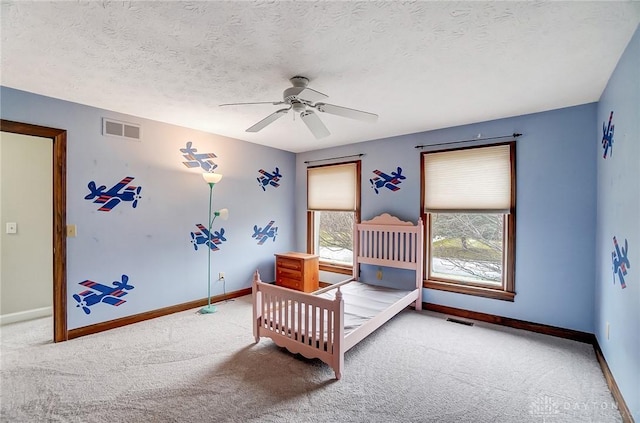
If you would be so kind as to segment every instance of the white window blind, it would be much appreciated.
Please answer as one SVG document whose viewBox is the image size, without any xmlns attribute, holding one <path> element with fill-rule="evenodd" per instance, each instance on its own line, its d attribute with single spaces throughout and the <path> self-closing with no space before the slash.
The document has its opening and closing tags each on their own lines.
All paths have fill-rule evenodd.
<svg viewBox="0 0 640 423">
<path fill-rule="evenodd" d="M 509 213 L 511 206 L 511 179 L 510 144 L 430 153 L 424 153 L 424 171 L 425 185 L 424 206 L 425 212 L 449 212 L 456 211 L 479 212 L 494 212 Z"/>
<path fill-rule="evenodd" d="M 344 164 L 316 167 L 307 169 L 307 210 L 344 211 L 355 211 L 357 203 L 356 199 L 357 187 L 357 163 L 348 163 Z"/>
</svg>

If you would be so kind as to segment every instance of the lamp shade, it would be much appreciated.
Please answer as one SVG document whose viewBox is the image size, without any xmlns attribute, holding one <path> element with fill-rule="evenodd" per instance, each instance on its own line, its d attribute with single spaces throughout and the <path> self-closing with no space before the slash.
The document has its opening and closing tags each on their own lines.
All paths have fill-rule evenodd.
<svg viewBox="0 0 640 423">
<path fill-rule="evenodd" d="M 219 182 L 222 178 L 223 175 L 221 174 L 209 172 L 206 172 L 202 174 L 202 175 L 205 181 L 210 184 L 215 184 Z"/>
<path fill-rule="evenodd" d="M 224 208 L 214 212 L 215 217 L 219 217 L 224 220 L 227 220 L 229 216 L 229 210 L 226 208 Z"/>
</svg>

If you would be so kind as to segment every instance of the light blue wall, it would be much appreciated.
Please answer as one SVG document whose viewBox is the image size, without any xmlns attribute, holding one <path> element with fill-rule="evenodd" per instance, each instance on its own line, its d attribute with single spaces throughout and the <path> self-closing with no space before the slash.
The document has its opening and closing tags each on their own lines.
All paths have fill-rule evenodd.
<svg viewBox="0 0 640 423">
<path fill-rule="evenodd" d="M 405 220 L 417 221 L 420 211 L 420 151 L 415 146 L 476 138 L 479 133 L 484 137 L 498 136 L 518 132 L 523 134 L 517 141 L 516 297 L 514 303 L 435 290 L 424 290 L 424 301 L 454 307 L 593 333 L 595 228 L 596 180 L 596 161 L 593 155 L 593 123 L 596 117 L 596 103 L 575 107 L 440 130 L 366 142 L 352 145 L 298 154 L 296 159 L 297 249 L 305 249 L 306 180 L 306 161 L 362 153 L 362 219 L 368 219 L 382 212 L 394 214 Z M 376 195 L 369 182 L 375 169 L 390 173 L 399 166 L 408 179 L 402 181 L 399 191 L 383 190 Z"/>
<path fill-rule="evenodd" d="M 597 162 L 597 229 L 596 242 L 595 335 L 616 381 L 635 420 L 640 422 L 640 29 L 638 29 L 618 64 L 598 104 L 596 130 L 595 154 Z M 613 274 L 614 235 L 622 248 L 626 239 L 628 246 L 629 267 L 625 278 L 626 288 L 622 289 L 619 277 Z M 613 153 L 604 158 L 601 141 L 603 137 L 603 122 L 607 127 L 612 110 L 614 127 Z M 610 326 L 607 340 L 607 322 Z"/>
<path fill-rule="evenodd" d="M 259 268 L 264 280 L 273 280 L 273 253 L 292 250 L 294 243 L 293 205 L 295 154 L 241 141 L 2 87 L 0 93 L 2 119 L 67 129 L 67 223 L 77 225 L 78 237 L 67 239 L 67 256 L 68 326 L 72 329 L 207 297 L 207 252 L 204 244 L 194 251 L 190 236 L 199 222 L 207 226 L 209 188 L 201 178 L 202 168 L 186 168 L 180 149 L 190 140 L 199 153 L 215 153 L 218 172 L 225 176 L 214 188 L 214 209 L 228 207 L 231 213 L 228 221 L 215 220 L 213 230 L 224 228 L 226 239 L 211 256 L 214 281 L 219 272 L 225 272 L 227 293 L 250 287 L 252 272 Z M 87 279 L 110 286 L 125 273 L 134 288 L 123 298 L 127 302 L 117 307 L 101 304 L 90 307 L 91 313 L 85 314 L 72 296 L 86 289 L 78 284 Z M 109 188 L 127 176 L 135 177 L 131 184 L 142 187 L 141 198 L 136 208 L 130 203 L 121 203 L 109 212 L 98 211 L 99 205 L 83 198 L 89 193 L 87 186 L 90 181 Z M 101 117 L 142 124 L 142 142 L 137 142 L 102 136 Z M 278 188 L 269 187 L 263 192 L 257 180 L 259 168 L 272 172 L 277 165 L 283 175 Z M 261 246 L 252 237 L 254 224 L 263 227 L 272 219 L 278 228 L 276 240 L 270 239 Z M 222 294 L 222 282 L 213 282 L 212 295 Z"/>
</svg>

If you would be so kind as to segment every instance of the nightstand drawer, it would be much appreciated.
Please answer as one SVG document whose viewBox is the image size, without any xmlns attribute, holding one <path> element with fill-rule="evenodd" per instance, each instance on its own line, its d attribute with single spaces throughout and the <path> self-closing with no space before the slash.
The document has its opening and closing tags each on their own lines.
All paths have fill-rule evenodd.
<svg viewBox="0 0 640 423">
<path fill-rule="evenodd" d="M 276 268 L 277 268 L 277 276 L 282 276 L 291 278 L 302 279 L 303 274 L 302 273 L 302 269 L 295 269 L 284 267 L 280 267 L 280 266 L 279 262 Z"/>
<path fill-rule="evenodd" d="M 302 261 L 297 259 L 296 260 L 292 259 L 281 258 L 277 258 L 276 263 L 277 268 L 279 269 L 283 269 L 292 270 L 300 272 L 302 269 Z"/>
<path fill-rule="evenodd" d="M 276 284 L 283 287 L 298 290 L 302 290 L 302 281 L 299 279 L 294 279 L 286 277 L 282 277 L 278 276 L 276 280 Z"/>
</svg>

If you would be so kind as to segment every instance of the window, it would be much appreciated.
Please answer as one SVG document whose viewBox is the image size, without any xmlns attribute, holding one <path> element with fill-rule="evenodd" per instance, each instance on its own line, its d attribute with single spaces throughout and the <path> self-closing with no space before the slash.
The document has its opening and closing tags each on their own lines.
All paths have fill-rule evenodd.
<svg viewBox="0 0 640 423">
<path fill-rule="evenodd" d="M 425 152 L 421 154 L 423 219 L 426 223 L 425 287 L 512 301 L 515 295 L 514 279 L 515 253 L 515 141 L 505 144 L 449 150 Z"/>
<path fill-rule="evenodd" d="M 337 273 L 352 274 L 353 258 L 353 233 L 355 223 L 359 222 L 360 210 L 360 161 L 307 168 L 307 207 L 308 211 L 307 228 L 308 252 L 319 255 L 320 269 Z"/>
</svg>

